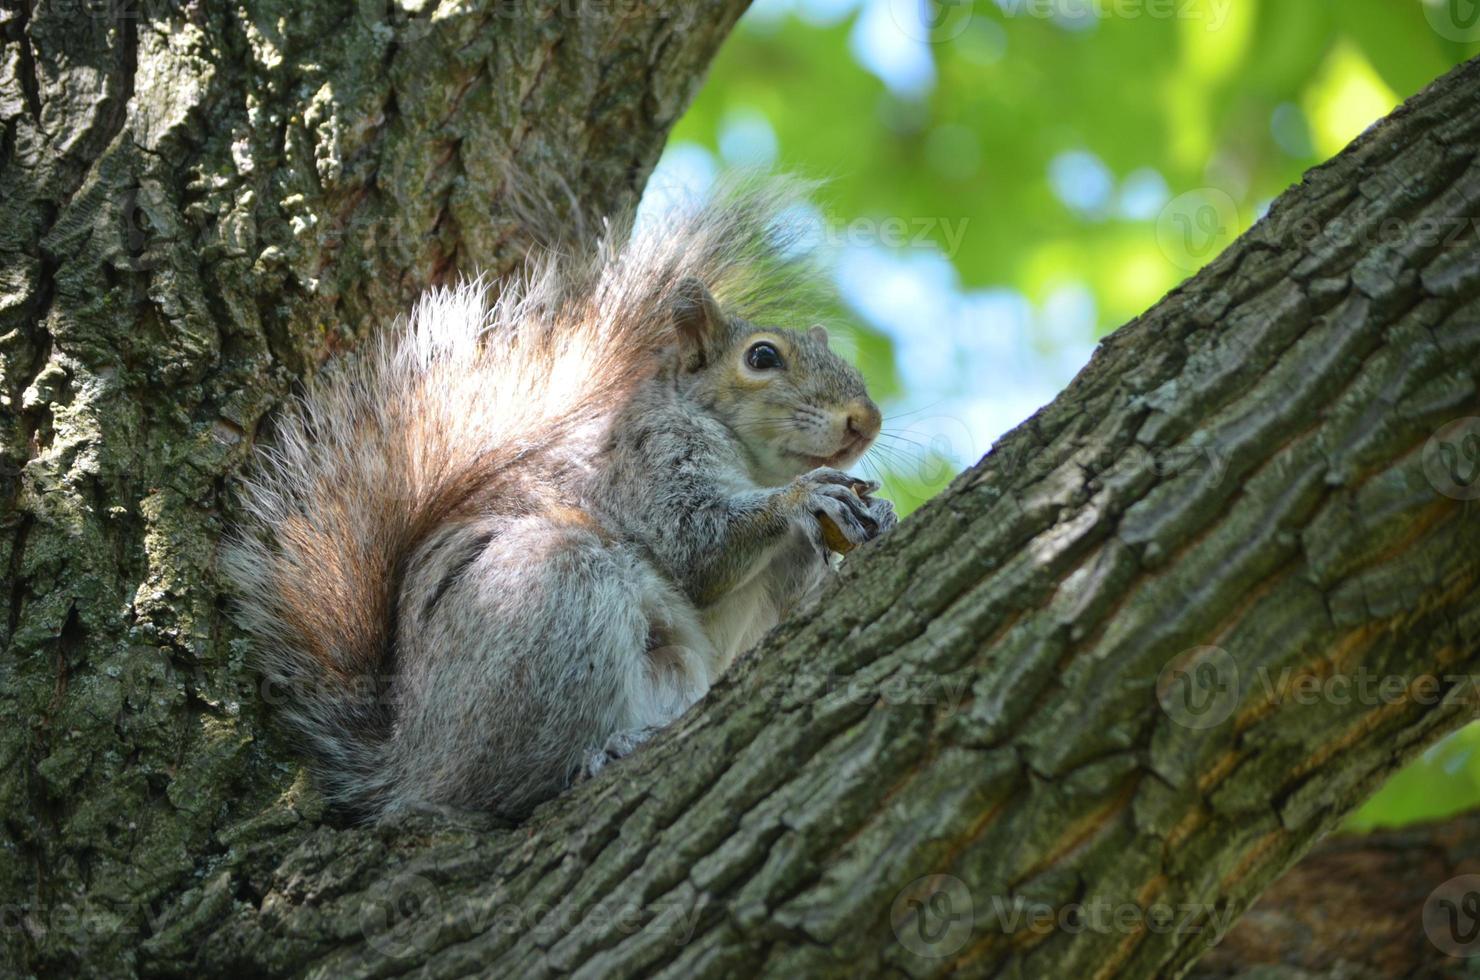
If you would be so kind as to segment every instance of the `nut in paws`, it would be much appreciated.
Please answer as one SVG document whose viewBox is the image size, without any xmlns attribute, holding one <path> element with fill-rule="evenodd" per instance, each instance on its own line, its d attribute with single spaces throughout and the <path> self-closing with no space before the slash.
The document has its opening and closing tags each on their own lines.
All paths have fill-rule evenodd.
<svg viewBox="0 0 1480 980">
<path fill-rule="evenodd" d="M 881 486 L 876 482 L 849 477 L 845 486 L 841 481 L 829 480 L 827 485 L 819 488 L 814 500 L 814 513 L 820 525 L 823 541 L 828 549 L 839 554 L 846 555 L 859 545 L 895 527 L 898 522 L 891 502 L 871 496 Z"/>
</svg>

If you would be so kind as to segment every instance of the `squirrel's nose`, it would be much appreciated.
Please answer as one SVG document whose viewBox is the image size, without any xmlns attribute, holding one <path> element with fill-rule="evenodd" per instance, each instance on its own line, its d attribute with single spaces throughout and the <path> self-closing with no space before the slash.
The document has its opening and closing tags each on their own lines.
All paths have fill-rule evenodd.
<svg viewBox="0 0 1480 980">
<path fill-rule="evenodd" d="M 882 419 L 880 411 L 872 401 L 865 399 L 857 402 L 850 406 L 847 414 L 846 427 L 849 436 L 856 439 L 873 440 L 880 431 Z"/>
</svg>

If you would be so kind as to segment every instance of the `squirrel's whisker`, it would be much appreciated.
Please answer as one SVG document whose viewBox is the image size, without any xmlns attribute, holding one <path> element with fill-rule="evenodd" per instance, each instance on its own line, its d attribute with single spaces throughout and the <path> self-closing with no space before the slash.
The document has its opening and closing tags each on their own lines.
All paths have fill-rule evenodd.
<svg viewBox="0 0 1480 980">
<path fill-rule="evenodd" d="M 943 455 L 935 448 L 918 440 L 908 437 L 893 433 L 881 433 L 879 438 L 892 440 L 897 449 L 901 444 L 909 446 L 926 455 Z"/>
<path fill-rule="evenodd" d="M 928 405 L 905 412 L 884 416 L 883 421 L 886 423 L 892 422 L 928 411 L 946 402 L 948 399 L 942 398 L 933 402 Z"/>
</svg>

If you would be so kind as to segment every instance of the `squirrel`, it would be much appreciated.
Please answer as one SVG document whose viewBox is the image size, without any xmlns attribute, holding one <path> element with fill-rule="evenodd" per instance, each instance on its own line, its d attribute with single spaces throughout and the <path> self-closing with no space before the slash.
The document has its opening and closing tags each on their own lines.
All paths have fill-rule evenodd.
<svg viewBox="0 0 1480 980">
<path fill-rule="evenodd" d="M 548 248 L 492 291 L 482 278 L 425 293 L 407 320 L 311 387 L 276 423 L 276 437 L 243 481 L 243 521 L 221 562 L 264 676 L 285 698 L 285 719 L 306 742 L 319 784 L 331 803 L 369 821 L 413 809 L 481 811 L 512 820 L 627 754 L 698 701 L 733 660 L 819 589 L 845 550 L 890 530 L 898 521 L 876 484 L 845 473 L 878 436 L 882 417 L 857 370 L 830 348 L 825 328 L 772 325 L 802 319 L 809 278 L 783 225 L 796 191 L 769 183 L 715 192 L 707 203 L 634 232 L 634 218 L 605 222 L 607 234 L 573 254 Z"/>
</svg>

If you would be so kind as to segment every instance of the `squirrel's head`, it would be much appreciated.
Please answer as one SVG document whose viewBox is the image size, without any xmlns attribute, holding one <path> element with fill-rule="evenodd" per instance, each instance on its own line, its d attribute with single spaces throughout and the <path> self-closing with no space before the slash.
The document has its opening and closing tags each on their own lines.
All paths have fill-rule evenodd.
<svg viewBox="0 0 1480 980">
<path fill-rule="evenodd" d="M 674 288 L 674 322 L 678 337 L 681 377 L 693 397 L 728 425 L 747 450 L 753 477 L 761 484 L 778 485 L 817 467 L 845 469 L 862 456 L 880 432 L 882 418 L 858 371 L 829 348 L 826 331 L 820 326 L 804 331 L 759 327 L 723 313 L 703 282 L 687 277 Z"/>
</svg>

